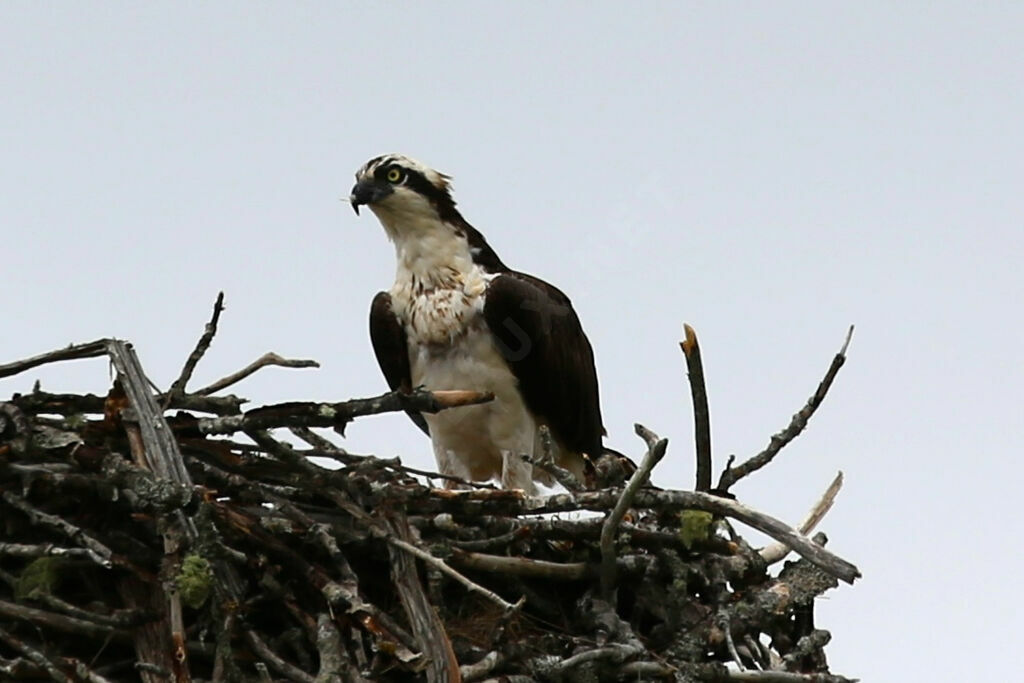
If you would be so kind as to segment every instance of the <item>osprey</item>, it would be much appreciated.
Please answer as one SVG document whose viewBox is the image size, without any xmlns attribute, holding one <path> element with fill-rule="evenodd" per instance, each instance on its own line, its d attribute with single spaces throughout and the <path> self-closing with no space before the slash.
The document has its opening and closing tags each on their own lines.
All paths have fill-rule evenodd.
<svg viewBox="0 0 1024 683">
<path fill-rule="evenodd" d="M 492 392 L 496 398 L 490 403 L 449 409 L 433 415 L 410 412 L 410 417 L 431 439 L 440 473 L 477 481 L 499 478 L 502 487 L 534 491 L 533 480 L 551 484 L 550 476 L 526 463 L 520 455 L 541 455 L 539 428 L 546 424 L 553 438 L 555 461 L 582 481 L 584 457 L 602 454 L 603 429 L 593 351 L 568 297 L 549 283 L 507 267 L 483 237 L 455 208 L 449 177 L 407 157 L 395 154 L 372 158 L 358 170 L 349 201 L 358 215 L 360 205 L 367 205 L 377 217 L 396 249 L 397 275 L 390 290 L 376 294 L 370 312 L 370 334 L 375 354 L 390 388 L 406 390 L 421 386 L 431 390 L 465 389 Z"/>
</svg>

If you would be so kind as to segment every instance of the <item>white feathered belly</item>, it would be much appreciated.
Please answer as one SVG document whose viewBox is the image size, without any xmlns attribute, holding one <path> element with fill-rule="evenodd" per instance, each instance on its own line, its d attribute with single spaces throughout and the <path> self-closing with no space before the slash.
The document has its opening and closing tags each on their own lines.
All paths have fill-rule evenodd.
<svg viewBox="0 0 1024 683">
<path fill-rule="evenodd" d="M 413 386 L 422 385 L 431 390 L 459 389 L 492 392 L 496 399 L 488 403 L 451 409 L 432 415 L 424 415 L 429 427 L 436 457 L 442 472 L 480 481 L 499 477 L 505 487 L 529 489 L 532 485 L 531 468 L 519 458 L 519 454 L 533 454 L 536 441 L 536 422 L 521 398 L 517 380 L 496 348 L 481 316 L 474 315 L 467 326 L 446 345 L 410 344 L 411 374 Z"/>
</svg>

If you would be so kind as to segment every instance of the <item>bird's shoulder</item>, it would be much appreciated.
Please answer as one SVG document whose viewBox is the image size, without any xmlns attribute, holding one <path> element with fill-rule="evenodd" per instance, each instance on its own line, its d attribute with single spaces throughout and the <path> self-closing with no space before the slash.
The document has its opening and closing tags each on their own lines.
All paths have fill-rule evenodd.
<svg viewBox="0 0 1024 683">
<path fill-rule="evenodd" d="M 536 276 L 523 272 L 511 270 L 507 270 L 496 274 L 490 278 L 487 293 L 496 299 L 520 297 L 529 297 L 537 299 L 546 299 L 559 304 L 571 306 L 571 300 L 563 291 L 554 285 Z"/>
</svg>

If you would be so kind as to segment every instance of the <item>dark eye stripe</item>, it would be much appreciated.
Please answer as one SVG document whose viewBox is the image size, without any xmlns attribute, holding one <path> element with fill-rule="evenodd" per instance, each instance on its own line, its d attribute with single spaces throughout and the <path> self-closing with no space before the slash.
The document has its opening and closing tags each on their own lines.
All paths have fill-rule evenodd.
<svg viewBox="0 0 1024 683">
<path fill-rule="evenodd" d="M 406 169 L 398 165 L 392 164 L 377 168 L 374 173 L 374 175 L 378 180 L 390 182 L 396 182 L 402 179 L 402 177 L 410 172 Z M 393 171 L 398 171 L 399 176 L 396 180 L 392 180 L 389 176 Z"/>
<path fill-rule="evenodd" d="M 436 186 L 421 172 L 414 169 L 410 169 L 395 163 L 384 163 L 373 170 L 373 175 L 379 182 L 398 183 L 430 200 L 437 208 L 439 213 L 443 220 L 461 223 L 462 219 L 455 208 L 455 203 L 447 190 Z M 402 175 L 397 181 L 391 181 L 388 177 L 388 173 L 396 168 Z"/>
<path fill-rule="evenodd" d="M 435 202 L 435 203 L 442 202 L 446 199 L 450 201 L 450 198 L 447 192 L 438 188 L 432 183 L 420 172 L 413 170 L 407 170 L 407 175 L 404 184 L 409 188 Z"/>
</svg>

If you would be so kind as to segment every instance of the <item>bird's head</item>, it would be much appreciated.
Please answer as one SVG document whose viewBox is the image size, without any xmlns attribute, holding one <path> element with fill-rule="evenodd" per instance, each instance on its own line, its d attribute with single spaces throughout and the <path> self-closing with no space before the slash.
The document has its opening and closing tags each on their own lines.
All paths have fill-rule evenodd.
<svg viewBox="0 0 1024 683">
<path fill-rule="evenodd" d="M 367 205 L 389 229 L 403 224 L 418 223 L 425 220 L 453 222 L 458 215 L 451 193 L 449 177 L 411 158 L 396 153 L 373 158 L 364 164 L 356 173 L 356 183 L 352 189 L 349 201 L 358 215 L 360 205 Z"/>
<path fill-rule="evenodd" d="M 400 259 L 407 261 L 418 259 L 429 253 L 433 262 L 446 259 L 450 261 L 460 254 L 490 272 L 499 272 L 507 269 L 481 234 L 462 218 L 451 195 L 450 177 L 406 156 L 391 154 L 372 158 L 358 170 L 349 200 L 358 215 L 360 205 L 368 205 L 378 218 L 395 246 Z"/>
</svg>

